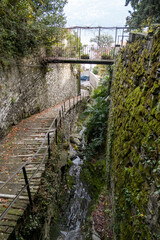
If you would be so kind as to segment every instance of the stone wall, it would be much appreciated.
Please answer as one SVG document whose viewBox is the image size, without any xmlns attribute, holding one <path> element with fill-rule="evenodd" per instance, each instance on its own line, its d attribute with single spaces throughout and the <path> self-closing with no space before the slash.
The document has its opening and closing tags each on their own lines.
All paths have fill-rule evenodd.
<svg viewBox="0 0 160 240">
<path fill-rule="evenodd" d="M 136 36 L 133 42 L 122 48 L 116 63 L 114 75 L 114 79 L 112 85 L 112 97 L 111 102 L 112 110 L 110 116 L 109 141 L 107 145 L 108 151 L 107 155 L 108 173 L 111 177 L 110 184 L 112 190 L 114 219 L 114 229 L 115 239 L 136 239 L 146 240 L 155 239 L 160 239 L 160 178 L 159 174 L 160 168 L 160 162 L 159 158 L 160 152 L 160 30 L 156 30 L 153 36 L 141 37 Z"/>
<path fill-rule="evenodd" d="M 47 70 L 46 77 L 48 99 L 48 103 L 51 107 L 51 105 L 56 105 L 56 104 L 61 102 L 64 100 L 74 96 L 77 95 L 78 87 L 76 76 L 76 70 L 75 72 L 74 69 L 74 65 L 68 64 L 49 64 Z"/>
<path fill-rule="evenodd" d="M 16 61 L 11 62 L 10 65 L 0 68 L 0 138 L 7 134 L 11 126 L 17 124 L 20 120 L 29 116 L 44 109 L 57 104 L 70 97 L 77 95 L 77 80 L 73 72 L 73 66 L 69 64 L 51 64 L 47 66 L 40 65 L 40 59 L 43 57 L 44 53 L 39 53 L 37 57 L 37 54 L 36 54 L 27 58 Z"/>
</svg>

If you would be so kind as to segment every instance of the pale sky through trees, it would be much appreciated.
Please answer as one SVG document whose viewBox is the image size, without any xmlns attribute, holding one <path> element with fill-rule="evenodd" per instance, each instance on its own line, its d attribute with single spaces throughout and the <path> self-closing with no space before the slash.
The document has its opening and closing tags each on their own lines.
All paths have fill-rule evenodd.
<svg viewBox="0 0 160 240">
<path fill-rule="evenodd" d="M 124 26 L 126 21 L 126 17 L 129 15 L 128 10 L 132 10 L 130 6 L 125 7 L 125 0 L 68 0 L 68 5 L 67 3 L 64 9 L 65 14 L 67 17 L 67 26 L 76 26 L 74 25 L 85 26 Z"/>
</svg>

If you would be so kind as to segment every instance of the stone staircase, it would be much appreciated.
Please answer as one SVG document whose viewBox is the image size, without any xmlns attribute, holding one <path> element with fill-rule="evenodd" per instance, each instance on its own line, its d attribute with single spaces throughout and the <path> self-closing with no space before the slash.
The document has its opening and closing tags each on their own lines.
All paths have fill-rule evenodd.
<svg viewBox="0 0 160 240">
<path fill-rule="evenodd" d="M 32 199 L 33 199 L 39 187 L 41 179 L 42 174 L 45 169 L 45 162 L 48 157 L 48 154 L 45 154 L 45 159 L 43 154 L 48 150 L 48 146 L 47 137 L 43 146 L 40 151 L 37 153 L 33 159 L 32 157 L 37 151 L 41 145 L 49 128 L 55 117 L 59 116 L 59 112 L 62 108 L 62 104 L 58 105 L 50 108 L 40 113 L 34 115 L 27 119 L 23 120 L 11 130 L 9 134 L 0 142 L 0 189 L 6 181 L 25 163 L 28 161 L 25 167 L 26 169 L 28 180 L 33 175 L 40 163 L 44 157 L 44 162 L 41 165 L 38 171 L 34 176 L 29 185 Z M 29 203 L 29 200 L 27 190 L 25 189 L 18 199 L 4 216 L 0 222 L 0 240 L 6 240 L 10 235 L 13 231 L 16 225 L 19 218 L 23 215 L 26 208 Z M 20 191 L 25 184 L 24 176 L 23 171 L 19 171 L 10 182 L 0 190 L 0 215 L 4 212 Z M 76 102 L 81 100 L 80 96 L 74 99 L 68 100 L 64 103 L 63 102 L 66 111 Z"/>
</svg>

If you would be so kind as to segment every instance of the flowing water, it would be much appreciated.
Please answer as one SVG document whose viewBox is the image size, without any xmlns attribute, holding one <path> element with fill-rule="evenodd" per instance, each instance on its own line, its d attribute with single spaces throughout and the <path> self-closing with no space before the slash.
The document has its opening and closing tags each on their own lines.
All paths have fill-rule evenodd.
<svg viewBox="0 0 160 240">
<path fill-rule="evenodd" d="M 85 238 L 81 229 L 82 226 L 84 225 L 89 203 L 90 201 L 90 197 L 88 193 L 86 188 L 80 179 L 80 173 L 82 168 L 84 157 L 80 158 L 77 153 L 77 155 L 73 161 L 73 163 L 69 170 L 69 175 L 75 178 L 74 193 L 72 198 L 71 199 L 63 218 L 66 219 L 66 222 L 58 225 L 51 229 L 51 236 L 50 240 L 84 240 Z M 84 148 L 84 138 L 82 138 L 82 148 Z M 83 137 L 84 127 L 80 133 Z M 73 149 L 74 153 L 76 153 L 76 149 Z M 70 194 L 70 192 L 67 193 Z"/>
</svg>

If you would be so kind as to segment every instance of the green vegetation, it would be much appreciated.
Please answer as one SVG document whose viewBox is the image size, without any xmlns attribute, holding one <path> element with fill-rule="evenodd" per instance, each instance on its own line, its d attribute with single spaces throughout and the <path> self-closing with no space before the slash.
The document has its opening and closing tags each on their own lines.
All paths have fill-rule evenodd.
<svg viewBox="0 0 160 240">
<path fill-rule="evenodd" d="M 11 102 L 13 105 L 15 101 L 16 101 L 14 97 L 11 98 Z"/>
<path fill-rule="evenodd" d="M 127 20 L 127 25 L 134 28 L 139 28 L 141 27 L 150 25 L 152 23 L 160 23 L 160 1 L 148 0 L 126 0 L 126 7 L 130 3 L 134 11 L 133 12 L 129 11 L 130 15 L 126 20 Z"/>
<path fill-rule="evenodd" d="M 109 55 L 111 52 L 111 48 L 112 44 L 114 41 L 112 36 L 107 34 L 100 34 L 100 33 L 99 31 L 99 35 L 95 37 L 90 39 L 90 42 L 96 43 L 98 47 L 99 48 L 95 48 L 95 50 L 93 45 L 94 53 L 98 56 L 95 56 L 99 58 L 101 55 L 106 54 L 104 55 Z"/>
<path fill-rule="evenodd" d="M 81 40 L 80 37 L 79 38 L 77 32 L 74 31 L 73 33 L 69 32 L 66 32 L 65 37 L 65 38 L 67 41 L 67 46 L 65 50 L 66 52 L 68 51 L 70 56 L 73 57 L 78 57 L 76 56 L 77 52 L 79 56 L 81 55 L 83 47 L 82 46 Z"/>
<path fill-rule="evenodd" d="M 89 54 L 83 54 L 82 56 L 81 54 L 81 59 L 89 59 Z"/>
<path fill-rule="evenodd" d="M 58 56 L 63 57 L 61 56 L 68 57 L 76 57 L 80 56 L 83 51 L 83 47 L 81 41 L 80 42 L 80 37 L 78 37 L 77 32 L 74 32 L 72 33 L 66 29 L 63 29 L 63 32 L 61 29 L 60 35 L 58 41 L 60 38 L 60 36 L 66 40 L 67 41 L 62 41 L 54 42 L 54 45 L 48 50 L 49 54 L 51 49 L 51 54 L 56 57 Z"/>
<path fill-rule="evenodd" d="M 98 73 L 98 66 L 95 66 L 93 69 L 93 72 L 96 76 Z"/>
<path fill-rule="evenodd" d="M 33 49 L 43 45 L 50 46 L 61 38 L 62 35 L 57 28 L 64 26 L 65 20 L 63 13 L 63 8 L 67 0 L 35 0 L 37 1 L 29 0 L 1 0 L 0 5 L 0 28 L 1 32 L 0 37 L 0 58 L 11 58 L 19 56 L 25 56 L 31 53 Z"/>
<path fill-rule="evenodd" d="M 112 74 L 113 67 L 112 67 L 105 65 L 96 65 L 93 69 L 93 73 L 97 75 L 97 73 L 100 77 L 101 78 L 106 78 L 108 74 L 109 75 Z M 106 54 L 103 55 L 106 56 Z"/>
<path fill-rule="evenodd" d="M 91 96 L 91 101 L 88 105 L 84 113 L 85 117 L 85 124 L 86 128 L 85 132 L 86 142 L 86 150 L 85 152 L 86 156 L 86 160 L 85 160 L 82 168 L 81 175 L 82 180 L 87 186 L 89 193 L 91 197 L 91 200 L 88 211 L 88 217 L 86 222 L 84 231 L 86 232 L 86 239 L 92 239 L 92 225 L 93 223 L 91 217 L 91 213 L 93 214 L 98 202 L 101 201 L 101 195 L 105 198 L 108 193 L 103 189 L 106 189 L 106 161 L 105 152 L 106 138 L 108 122 L 108 117 L 110 101 L 109 99 L 110 91 L 111 80 L 111 76 L 106 76 L 101 79 L 99 86 L 93 92 Z M 104 216 L 109 215 L 107 207 L 107 203 L 104 207 Z M 102 234 L 104 238 L 105 234 L 105 230 Z M 104 205 L 103 203 L 100 204 Z M 96 213 L 99 214 L 99 212 Z"/>
<path fill-rule="evenodd" d="M 107 34 L 102 34 L 104 35 L 97 36 L 93 38 L 90 39 L 90 42 L 98 43 L 96 44 L 101 48 L 106 49 L 106 47 L 111 47 L 111 45 L 114 41 L 112 36 Z"/>
<path fill-rule="evenodd" d="M 108 89 L 107 84 L 110 80 L 108 76 L 106 76 L 100 83 L 97 89 L 95 89 L 92 95 L 92 100 L 91 104 L 88 104 L 86 112 L 88 115 L 86 126 L 86 137 L 88 145 L 88 150 L 90 147 L 91 151 L 91 152 L 95 150 L 95 151 L 104 143 L 105 143 L 106 132 L 107 124 L 107 119 L 109 107 L 109 96 L 107 96 L 107 91 Z"/>
<path fill-rule="evenodd" d="M 109 55 L 104 53 L 104 54 L 101 55 L 101 59 L 106 59 L 110 60 L 113 59 L 112 56 Z"/>
<path fill-rule="evenodd" d="M 88 104 L 86 109 L 84 113 L 86 117 L 86 123 L 85 121 L 86 129 L 85 134 L 87 143 L 86 152 L 86 159 L 84 163 L 82 174 L 82 178 L 87 184 L 91 195 L 94 202 L 96 200 L 105 185 L 106 179 L 106 172 L 105 155 L 104 157 L 105 149 L 106 136 L 107 126 L 107 120 L 110 100 L 109 102 L 109 96 L 110 77 L 106 76 L 106 77 L 102 79 L 97 89 L 95 89 L 91 97 L 91 103 Z"/>
</svg>

